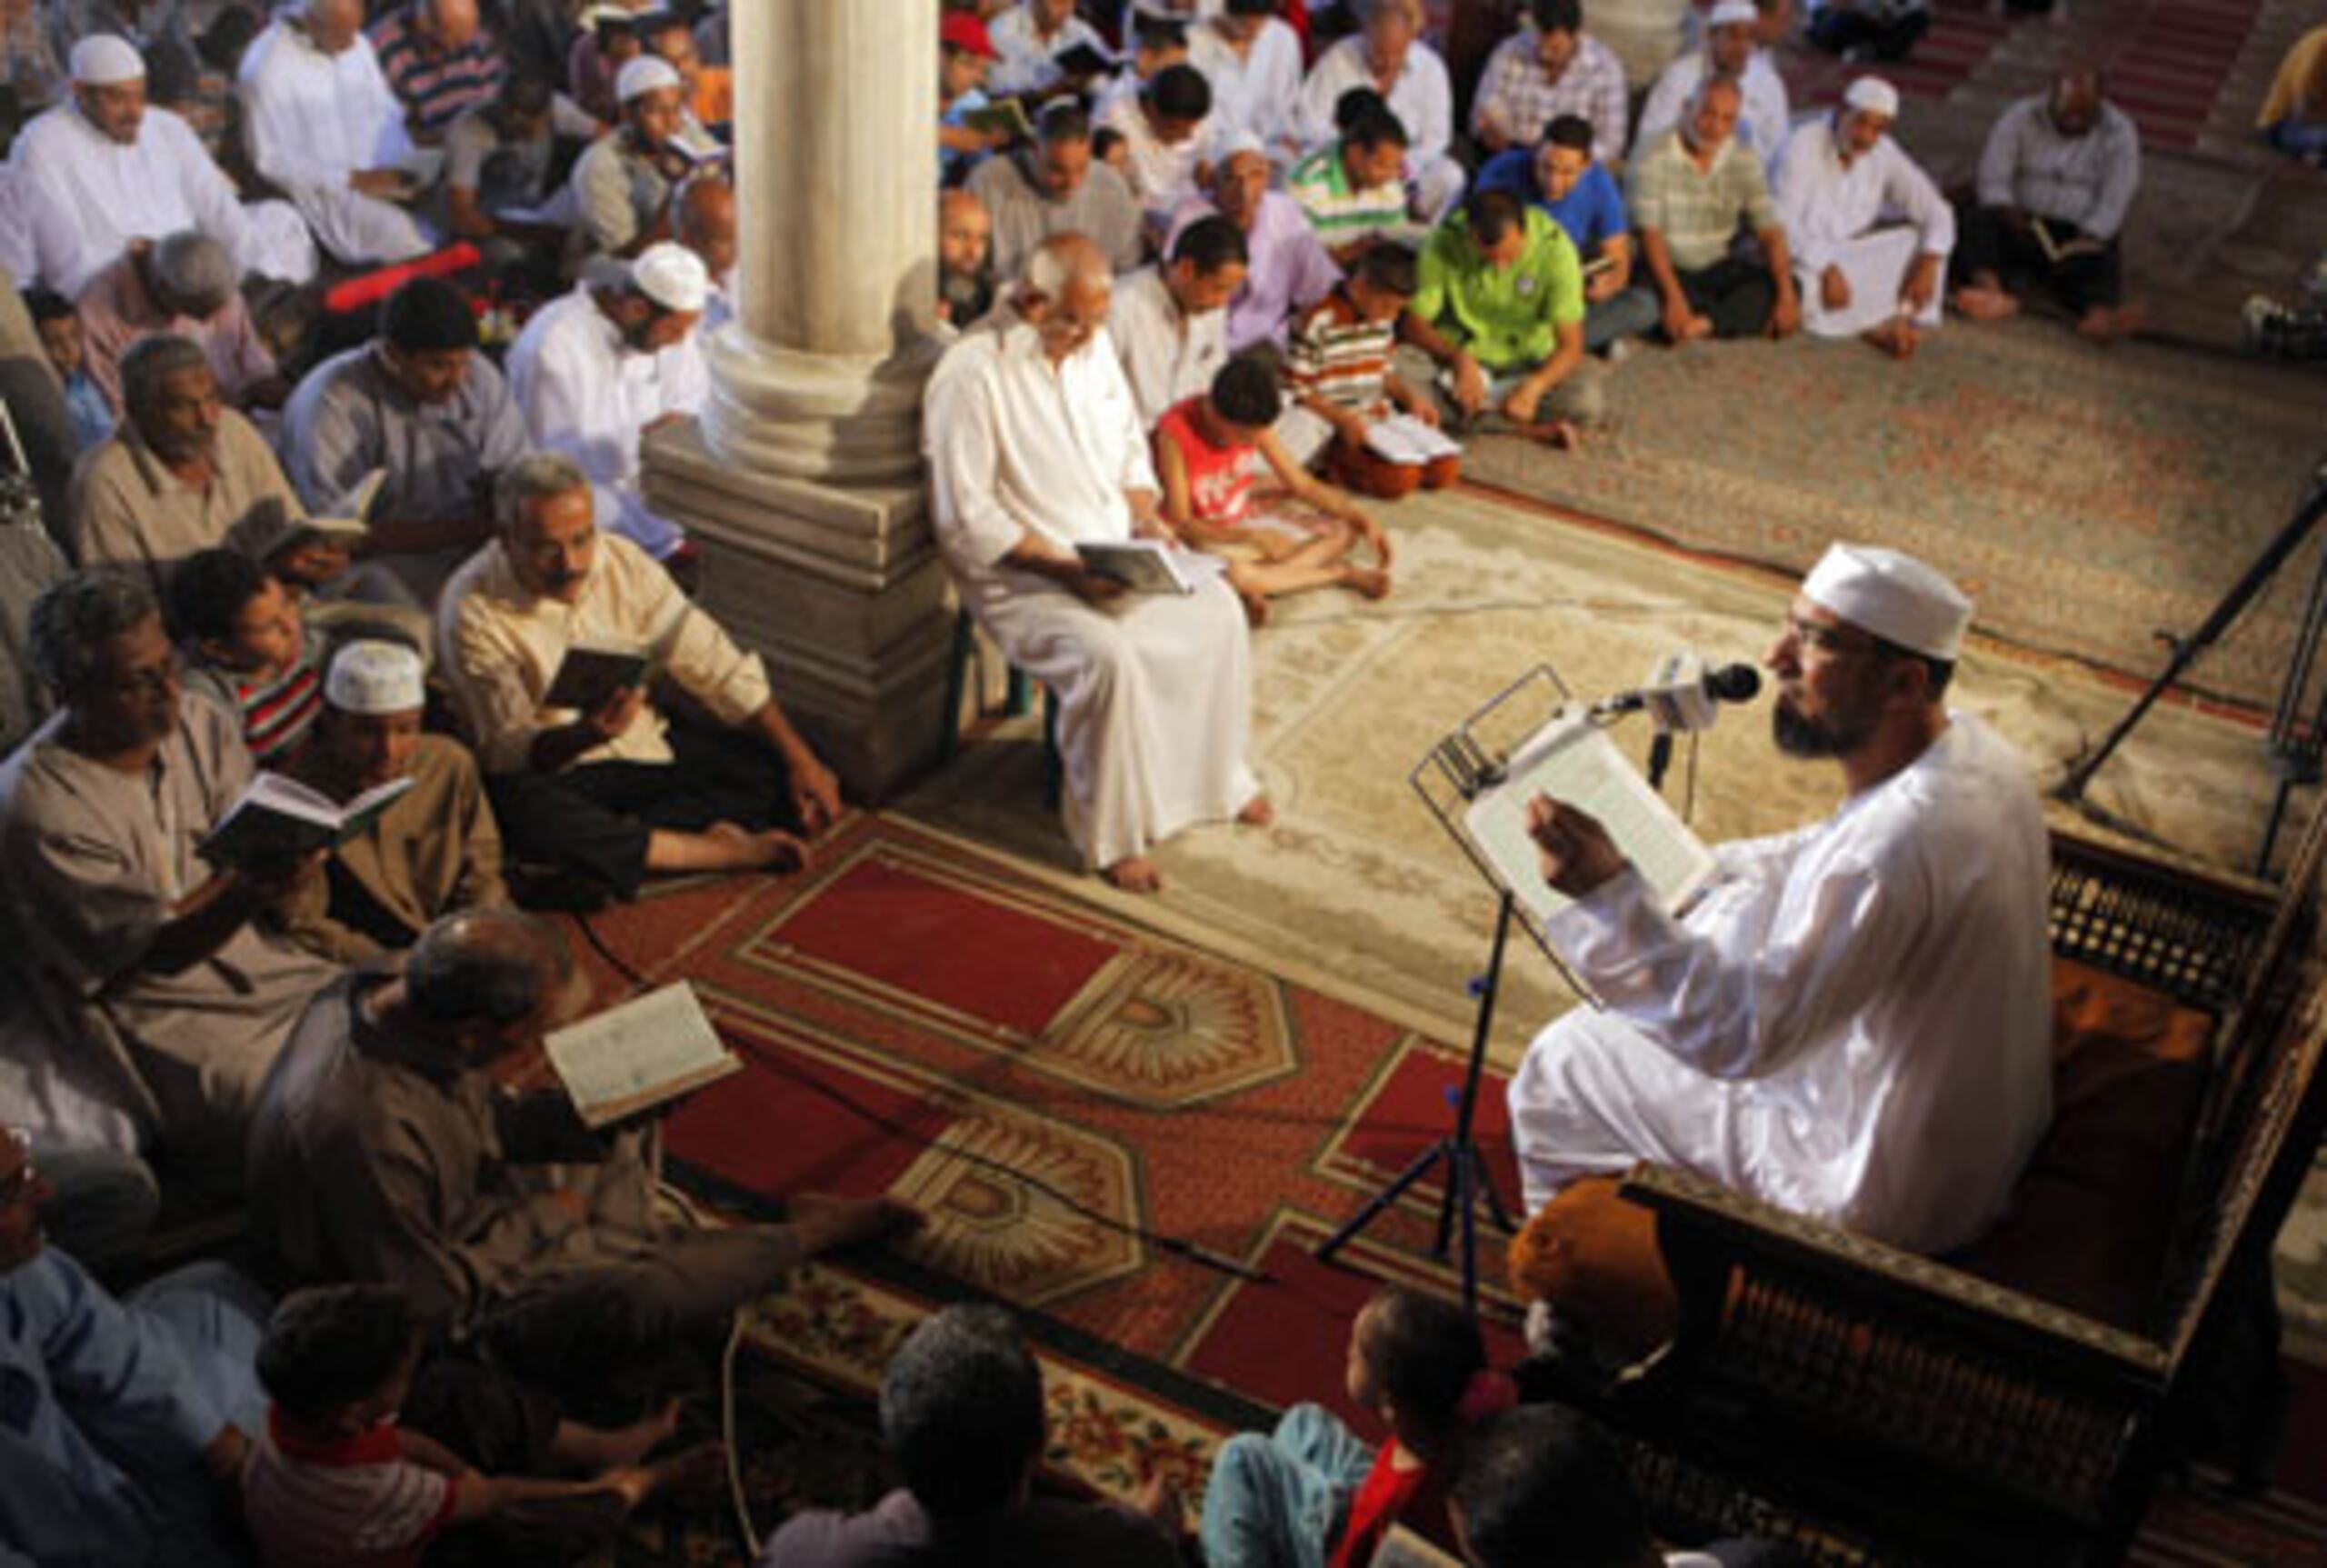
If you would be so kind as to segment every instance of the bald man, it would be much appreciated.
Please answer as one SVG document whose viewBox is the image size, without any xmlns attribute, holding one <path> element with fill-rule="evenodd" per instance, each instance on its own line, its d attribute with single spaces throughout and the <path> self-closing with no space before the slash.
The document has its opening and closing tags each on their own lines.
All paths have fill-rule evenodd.
<svg viewBox="0 0 2327 1568">
<path fill-rule="evenodd" d="M 1135 594 L 1083 562 L 1078 544 L 1171 538 L 1158 516 L 1159 490 L 1133 394 L 1104 332 L 1114 290 L 1106 255 L 1082 236 L 1064 234 L 1040 244 L 1005 304 L 946 353 L 930 384 L 924 419 L 938 536 L 967 608 L 1016 666 L 1042 681 L 1057 700 L 1065 828 L 1087 864 L 1126 891 L 1154 892 L 1163 883 L 1150 851 L 1181 828 L 1210 819 L 1266 824 L 1272 814 L 1248 765 L 1251 649 L 1241 604 L 1217 572 L 1204 574 L 1193 593 Z"/>
<path fill-rule="evenodd" d="M 413 139 L 424 145 L 440 145 L 454 120 L 495 100 L 507 74 L 506 62 L 494 37 L 481 25 L 477 0 L 411 0 L 374 27 L 369 36 L 384 76 L 404 108 Z"/>
<path fill-rule="evenodd" d="M 2120 242 L 2123 223 L 2141 180 L 2139 134 L 2131 118 L 2108 103 L 2099 72 L 2079 66 L 2061 72 L 2045 95 L 2020 100 L 2004 112 L 1991 133 L 1980 164 L 1976 202 L 1959 212 L 1962 238 L 1956 255 L 1956 309 L 1973 320 L 2002 319 L 2017 313 L 2021 301 L 2010 285 L 2016 279 L 2043 287 L 2076 316 L 2079 334 L 2102 343 L 2130 335 L 2144 325 L 2140 311 L 2123 305 Z"/>
<path fill-rule="evenodd" d="M 992 306 L 995 291 L 992 263 L 992 219 L 981 199 L 964 189 L 953 189 L 941 192 L 939 223 L 939 318 L 964 329 L 976 323 Z"/>
<path fill-rule="evenodd" d="M 735 269 L 739 247 L 736 198 L 733 185 L 714 171 L 697 175 L 681 187 L 673 201 L 674 238 L 701 259 L 711 281 L 711 292 L 701 326 L 707 333 L 734 316 L 735 305 Z"/>
</svg>

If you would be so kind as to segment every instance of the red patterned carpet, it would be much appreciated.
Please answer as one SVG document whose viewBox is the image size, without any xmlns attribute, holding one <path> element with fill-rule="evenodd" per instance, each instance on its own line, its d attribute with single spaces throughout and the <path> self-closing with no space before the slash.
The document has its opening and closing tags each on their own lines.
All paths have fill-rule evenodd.
<svg viewBox="0 0 2327 1568">
<path fill-rule="evenodd" d="M 599 916 L 600 939 L 652 980 L 688 976 L 747 1069 L 689 1101 L 668 1124 L 672 1155 L 725 1191 L 770 1199 L 802 1189 L 899 1193 L 926 1208 L 934 1222 L 890 1280 L 924 1294 L 986 1293 L 1034 1312 L 1068 1343 L 1107 1347 L 1126 1369 L 1266 1405 L 1338 1396 L 1347 1319 L 1381 1279 L 1453 1291 L 1455 1273 L 1428 1255 L 1437 1190 L 1385 1216 L 1332 1268 L 1311 1258 L 1313 1245 L 1446 1127 L 1460 1055 L 1355 1006 L 1151 934 L 1016 873 L 1004 862 L 891 821 L 863 818 L 844 828 L 806 878 L 714 884 Z M 1507 1203 L 1517 1198 L 1497 1083 L 1484 1098 L 1482 1140 Z M 1517 1355 L 1496 1244 L 1480 1253 L 1500 1351 Z M 1144 1235 L 1180 1238 L 1267 1276 L 1245 1281 Z"/>
</svg>

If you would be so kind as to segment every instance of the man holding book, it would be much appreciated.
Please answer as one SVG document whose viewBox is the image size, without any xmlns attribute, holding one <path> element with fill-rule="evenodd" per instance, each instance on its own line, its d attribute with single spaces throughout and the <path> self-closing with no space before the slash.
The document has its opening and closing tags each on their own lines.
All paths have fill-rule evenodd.
<svg viewBox="0 0 2327 1568">
<path fill-rule="evenodd" d="M 251 782 L 254 771 L 232 713 L 183 694 L 178 661 L 143 577 L 121 571 L 83 570 L 53 584 L 34 604 L 30 624 L 31 657 L 59 705 L 54 715 L 0 766 L 0 874 L 11 894 L 0 906 L 0 947 L 35 1016 L 54 1039 L 70 1043 L 93 1094 L 129 1114 L 142 1140 L 238 1165 L 244 1124 L 265 1075 L 309 999 L 338 974 L 337 967 L 264 933 L 252 920 L 315 868 L 313 859 L 255 864 L 205 863 L 203 842 Z"/>
<path fill-rule="evenodd" d="M 454 575 L 443 596 L 438 639 L 458 710 L 476 747 L 516 861 L 577 873 L 588 892 L 632 896 L 649 874 L 796 867 L 807 854 L 804 838 L 825 828 L 841 811 L 837 780 L 784 717 L 758 656 L 744 652 L 635 544 L 594 526 L 592 486 L 581 469 L 564 456 L 535 453 L 504 472 L 496 494 L 499 535 Z M 649 688 L 663 680 L 681 689 L 712 722 L 665 714 Z"/>
<path fill-rule="evenodd" d="M 2061 72 L 2045 96 L 2022 99 L 2006 109 L 1989 135 L 1979 166 L 1977 199 L 1958 213 L 1962 237 L 1954 255 L 1957 287 L 1952 302 L 1961 314 L 1979 321 L 2015 315 L 2021 303 L 2010 286 L 2015 276 L 2037 280 L 2076 315 L 2079 334 L 2101 343 L 2129 335 L 2143 325 L 2138 313 L 2123 307 L 2119 240 L 2123 222 L 2140 184 L 2140 135 L 2131 118 L 2106 101 L 2099 72 L 2082 67 Z"/>
<path fill-rule="evenodd" d="M 581 1012 L 587 989 L 555 927 L 514 910 L 470 910 L 439 920 L 420 937 L 399 974 L 357 971 L 315 1000 L 269 1083 L 251 1135 L 252 1237 L 263 1273 L 275 1286 L 372 1281 L 401 1286 L 431 1328 L 490 1350 L 497 1363 L 530 1384 L 604 1403 L 611 1385 L 659 1361 L 676 1338 L 775 1285 L 794 1264 L 821 1252 L 913 1229 L 918 1214 L 887 1199 L 794 1195 L 787 1224 L 703 1225 L 659 1203 L 643 1127 L 602 1136 L 586 1130 L 565 1090 L 541 1070 L 544 1036 Z"/>
<path fill-rule="evenodd" d="M 1848 796 L 1833 816 L 1787 834 L 1720 847 L 1713 878 L 1676 910 L 1665 909 L 1633 866 L 1650 846 L 1623 847 L 1584 812 L 1539 794 L 1528 813 L 1544 880 L 1571 903 L 1544 922 L 1560 956 L 1605 1006 L 1577 1009 L 1537 1035 L 1509 1093 L 1532 1232 L 1556 1250 L 1567 1206 L 1553 1200 L 1581 1178 L 1617 1175 L 1641 1159 L 1675 1165 L 1766 1201 L 1913 1251 L 1942 1252 L 1975 1237 L 1997 1217 L 2051 1115 L 2045 830 L 2025 763 L 1983 723 L 1943 702 L 1972 604 L 1928 565 L 1892 551 L 1836 544 L 1804 582 L 1764 663 L 1778 684 L 1773 738 L 1787 755 L 1834 760 Z"/>
<path fill-rule="evenodd" d="M 1228 818 L 1264 824 L 1271 814 L 1248 765 L 1251 647 L 1240 602 L 1215 574 L 1183 593 L 1132 594 L 1088 564 L 1077 547 L 1169 538 L 1157 514 L 1160 494 L 1134 396 L 1104 333 L 1114 289 L 1104 254 L 1079 235 L 1059 235 L 1038 247 L 1008 301 L 949 351 L 930 383 L 925 421 L 937 534 L 968 609 L 1016 665 L 1057 696 L 1065 827 L 1087 864 L 1124 888 L 1154 892 L 1163 880 L 1149 854 L 1160 841 L 1197 822 Z"/>
</svg>

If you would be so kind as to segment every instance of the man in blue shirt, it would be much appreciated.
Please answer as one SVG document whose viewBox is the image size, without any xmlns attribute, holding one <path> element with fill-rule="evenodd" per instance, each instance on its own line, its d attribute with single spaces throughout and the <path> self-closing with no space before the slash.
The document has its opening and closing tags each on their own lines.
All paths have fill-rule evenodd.
<svg viewBox="0 0 2327 1568">
<path fill-rule="evenodd" d="M 1660 316 L 1653 293 L 1632 287 L 1633 252 L 1623 195 L 1612 172 L 1592 157 L 1593 127 L 1579 115 L 1562 115 L 1552 121 L 1537 148 L 1512 148 L 1490 159 L 1477 176 L 1474 195 L 1500 189 L 1543 210 L 1562 226 L 1583 260 L 1586 308 L 1584 337 L 1586 351 L 1600 354 L 1616 342 L 1654 328 Z"/>
</svg>

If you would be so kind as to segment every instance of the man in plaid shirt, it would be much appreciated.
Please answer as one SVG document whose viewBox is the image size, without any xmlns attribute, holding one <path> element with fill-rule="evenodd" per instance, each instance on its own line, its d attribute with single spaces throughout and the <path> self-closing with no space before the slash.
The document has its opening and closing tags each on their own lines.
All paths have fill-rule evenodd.
<svg viewBox="0 0 2327 1568">
<path fill-rule="evenodd" d="M 1573 113 L 1593 125 L 1592 159 L 1613 166 L 1623 162 L 1630 99 L 1622 65 L 1609 47 L 1583 34 L 1580 0 L 1530 0 L 1533 29 L 1520 31 L 1497 46 L 1487 62 L 1471 118 L 1473 136 L 1492 153 L 1538 142 L 1552 119 Z"/>
</svg>

